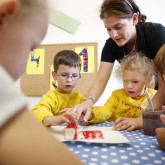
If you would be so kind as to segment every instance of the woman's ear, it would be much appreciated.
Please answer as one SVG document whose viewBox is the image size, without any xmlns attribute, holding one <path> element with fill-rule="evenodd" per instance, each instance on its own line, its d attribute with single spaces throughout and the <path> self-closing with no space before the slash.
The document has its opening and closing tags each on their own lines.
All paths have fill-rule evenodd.
<svg viewBox="0 0 165 165">
<path fill-rule="evenodd" d="M 10 18 L 16 14 L 19 8 L 19 1 L 17 0 L 1 0 L 0 5 L 0 28 L 3 27 L 4 27 L 8 20 Z"/>
<path fill-rule="evenodd" d="M 133 15 L 133 25 L 136 25 L 138 22 L 138 15 L 139 14 L 135 13 Z"/>
</svg>

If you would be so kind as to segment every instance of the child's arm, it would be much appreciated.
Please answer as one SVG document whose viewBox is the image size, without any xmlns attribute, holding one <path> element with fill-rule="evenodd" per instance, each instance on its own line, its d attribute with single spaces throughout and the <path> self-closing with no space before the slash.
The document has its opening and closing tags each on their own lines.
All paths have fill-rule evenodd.
<svg viewBox="0 0 165 165">
<path fill-rule="evenodd" d="M 143 127 L 143 122 L 142 113 L 139 117 L 135 118 L 129 118 L 119 117 L 114 123 L 114 130 L 120 131 L 121 130 L 126 130 L 131 131 L 135 129 L 142 129 Z M 149 88 L 147 88 L 147 90 L 149 93 L 152 98 L 155 95 L 156 91 L 156 90 Z M 145 102 L 140 105 L 141 107 L 146 108 L 146 106 Z"/>
<path fill-rule="evenodd" d="M 157 128 L 156 131 L 156 136 L 158 143 L 161 148 L 165 150 L 165 128 Z M 161 115 L 160 117 L 165 127 L 165 115 Z"/>
<path fill-rule="evenodd" d="M 118 91 L 114 91 L 113 93 L 112 91 L 112 94 L 108 99 L 104 105 L 105 106 L 97 107 L 93 107 L 92 110 L 91 114 L 89 118 L 89 123 L 95 123 L 104 122 L 110 120 L 113 116 L 114 112 L 115 114 L 116 106 L 117 106 L 119 102 L 118 99 L 119 101 Z"/>
<path fill-rule="evenodd" d="M 28 110 L 24 109 L 18 113 L 1 129 L 0 134 L 0 159 L 2 164 L 27 164 L 32 165 L 41 164 L 39 165 L 47 164 L 51 165 L 56 164 L 69 164 L 82 165 L 81 161 L 79 160 L 77 156 L 72 153 L 66 146 L 57 140 L 45 129 L 41 125 Z M 32 146 L 36 146 L 34 147 L 32 149 Z M 17 152 L 12 152 L 15 151 Z"/>
<path fill-rule="evenodd" d="M 96 107 L 92 108 L 92 110 L 91 114 L 89 118 L 89 121 L 87 122 L 91 123 L 95 123 L 104 122 L 111 118 L 113 113 L 112 112 L 110 108 L 106 106 L 101 106 L 103 107 Z"/>
<path fill-rule="evenodd" d="M 116 109 L 116 105 L 118 104 L 118 94 L 116 94 L 115 90 L 110 97 L 108 99 L 104 105 L 105 106 L 98 107 L 94 107 L 93 106 L 92 111 L 89 118 L 89 123 L 95 123 L 104 122 L 110 120 L 113 116 L 114 113 Z"/>
<path fill-rule="evenodd" d="M 57 106 L 57 98 L 54 92 L 53 91 L 49 91 L 48 93 L 42 96 L 42 98 L 39 103 L 32 108 L 32 112 L 38 120 L 42 123 L 44 118 L 48 116 L 52 116 L 53 118 L 55 111 L 55 110 Z M 53 112 L 54 110 L 54 114 Z"/>
<path fill-rule="evenodd" d="M 63 114 L 59 116 L 48 116 L 43 119 L 43 122 L 44 126 L 53 126 L 61 124 L 65 122 L 70 123 L 72 121 L 76 123 L 77 121 L 77 114 L 75 112 L 71 111 L 68 111 Z"/>
<path fill-rule="evenodd" d="M 92 111 L 89 117 L 88 122 L 91 123 L 97 123 L 107 121 L 112 115 L 112 113 L 108 111 L 107 111 L 106 107 L 102 106 L 103 107 L 94 107 L 93 106 Z M 84 121 L 85 123 L 84 119 L 84 115 L 86 114 L 82 113 L 79 118 L 79 121 Z"/>
</svg>

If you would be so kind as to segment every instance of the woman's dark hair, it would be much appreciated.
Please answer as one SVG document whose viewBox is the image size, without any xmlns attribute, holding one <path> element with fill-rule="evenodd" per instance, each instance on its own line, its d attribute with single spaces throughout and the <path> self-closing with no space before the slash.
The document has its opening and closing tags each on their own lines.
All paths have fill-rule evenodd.
<svg viewBox="0 0 165 165">
<path fill-rule="evenodd" d="M 107 18 L 111 16 L 117 16 L 121 18 L 132 18 L 133 14 L 136 13 L 138 14 L 138 23 L 145 23 L 147 17 L 146 16 L 141 14 L 141 12 L 139 8 L 133 0 L 104 0 L 104 2 L 102 4 L 100 14 L 100 18 L 102 19 Z"/>
</svg>

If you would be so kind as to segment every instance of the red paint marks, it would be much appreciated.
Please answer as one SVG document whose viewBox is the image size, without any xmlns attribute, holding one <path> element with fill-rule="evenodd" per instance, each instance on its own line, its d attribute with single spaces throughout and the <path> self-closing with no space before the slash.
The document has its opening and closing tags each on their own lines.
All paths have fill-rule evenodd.
<svg viewBox="0 0 165 165">
<path fill-rule="evenodd" d="M 87 125 L 88 123 L 89 122 L 84 120 L 84 121 Z"/>
<path fill-rule="evenodd" d="M 65 136 L 67 140 L 77 140 L 77 136 L 79 140 L 80 139 L 104 139 L 103 134 L 102 132 L 98 130 L 88 131 L 81 131 L 77 132 L 77 127 L 76 123 L 72 122 L 68 124 L 65 131 Z"/>
<path fill-rule="evenodd" d="M 104 139 L 102 132 L 100 131 L 94 130 L 96 131 L 81 131 L 77 133 L 80 133 L 85 137 L 81 139 Z"/>
<path fill-rule="evenodd" d="M 70 128 L 77 129 L 77 127 L 76 123 L 72 122 L 68 124 L 66 128 Z"/>
<path fill-rule="evenodd" d="M 76 131 L 74 136 L 74 140 L 78 139 L 77 138 L 77 131 Z"/>
<path fill-rule="evenodd" d="M 72 140 L 76 140 L 77 138 L 77 127 L 76 123 L 72 122 L 68 124 L 66 128 L 66 130 L 71 129 L 75 131 L 73 131 L 69 132 L 73 134 L 71 135 L 66 135 L 67 133 L 67 131 L 65 131 L 65 136 L 68 136 L 66 137 L 71 136 Z M 72 137 L 73 135 L 73 139 Z M 70 137 L 69 138 L 70 140 Z"/>
</svg>

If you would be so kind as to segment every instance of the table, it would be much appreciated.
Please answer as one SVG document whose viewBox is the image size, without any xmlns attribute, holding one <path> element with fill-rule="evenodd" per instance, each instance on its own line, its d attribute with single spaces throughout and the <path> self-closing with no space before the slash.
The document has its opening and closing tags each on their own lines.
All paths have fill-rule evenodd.
<svg viewBox="0 0 165 165">
<path fill-rule="evenodd" d="M 165 151 L 161 150 L 156 140 L 155 136 L 148 136 L 143 134 L 143 130 L 136 130 L 129 132 L 125 130 L 121 131 L 120 131 L 122 135 L 126 137 L 130 140 L 130 144 L 106 144 L 90 143 L 74 141 L 67 141 L 65 142 L 71 151 L 77 155 L 86 165 L 139 165 L 137 164 L 146 165 L 165 165 Z M 106 127 L 111 127 L 113 126 L 113 122 L 103 122 L 105 123 L 101 123 L 93 124 L 93 126 Z"/>
</svg>

